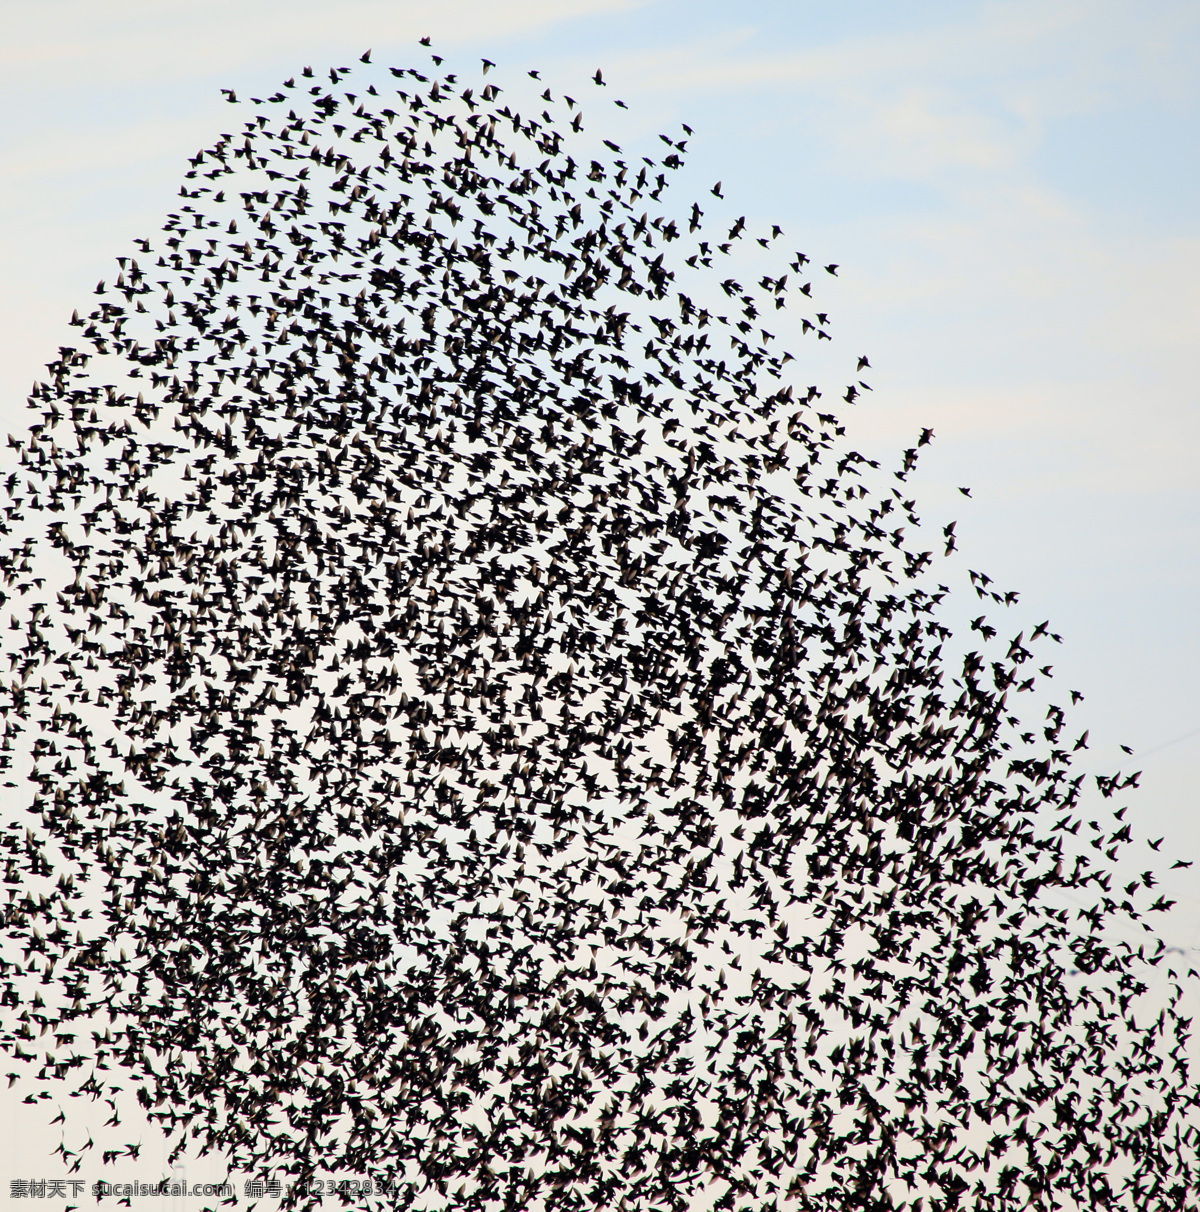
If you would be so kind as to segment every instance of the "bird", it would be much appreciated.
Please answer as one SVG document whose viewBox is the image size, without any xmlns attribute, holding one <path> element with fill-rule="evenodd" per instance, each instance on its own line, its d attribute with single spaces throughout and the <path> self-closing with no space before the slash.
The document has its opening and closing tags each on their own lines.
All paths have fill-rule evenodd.
<svg viewBox="0 0 1200 1212">
<path fill-rule="evenodd" d="M 1 702 L 12 824 L 0 837 L 8 893 L 0 1029 L 14 1064 L 71 1125 L 80 1096 L 104 1099 L 118 1128 L 118 1086 L 137 1092 L 164 1144 L 213 1151 L 247 1172 L 360 1173 L 372 1166 L 395 1206 L 776 1208 L 991 1207 L 1177 1208 L 1200 1177 L 1189 1122 L 1198 1094 L 1182 1062 L 1188 1015 L 1175 992 L 1148 1018 L 1128 1005 L 1154 965 L 1139 948 L 1109 945 L 1165 908 L 1151 871 L 1113 881 L 1134 827 L 1088 820 L 1087 730 L 1030 650 L 1051 624 L 1003 626 L 1018 597 L 978 570 L 957 582 L 955 522 L 943 526 L 946 552 L 917 538 L 919 499 L 900 486 L 934 432 L 924 428 L 893 474 L 850 441 L 845 410 L 868 385 L 800 384 L 805 343 L 832 339 L 819 284 L 792 279 L 810 259 L 774 262 L 778 225 L 751 228 L 771 264 L 747 283 L 734 249 L 747 219 L 704 241 L 699 203 L 670 199 L 687 147 L 672 135 L 662 159 L 579 138 L 574 100 L 521 102 L 415 66 L 371 64 L 370 51 L 315 92 L 250 102 L 237 133 L 215 135 L 183 172 L 181 202 L 119 258 L 30 395 L 28 425 L 6 448 Z M 802 307 L 792 344 L 763 328 L 766 305 Z M 1095 776 L 1104 799 L 1137 789 L 1124 773 Z M 973 589 L 992 617 L 958 609 Z"/>
</svg>

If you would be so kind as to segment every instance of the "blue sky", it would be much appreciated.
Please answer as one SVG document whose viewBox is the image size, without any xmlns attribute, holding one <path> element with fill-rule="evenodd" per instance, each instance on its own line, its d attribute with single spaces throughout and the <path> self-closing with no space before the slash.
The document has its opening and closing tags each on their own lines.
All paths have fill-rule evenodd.
<svg viewBox="0 0 1200 1212">
<path fill-rule="evenodd" d="M 590 128 L 633 141 L 684 121 L 696 129 L 687 181 L 702 189 L 721 178 L 731 213 L 782 225 L 797 247 L 843 268 L 823 283 L 840 356 L 870 355 L 875 390 L 849 419 L 856 439 L 873 453 L 899 451 L 926 424 L 938 435 L 914 483 L 931 525 L 957 518 L 961 558 L 946 569 L 964 585 L 968 565 L 1023 593 L 1011 630 L 1049 616 L 1064 637 L 1055 674 L 1085 694 L 1096 769 L 1112 766 L 1121 741 L 1148 753 L 1137 811 L 1147 833 L 1172 835 L 1179 850 L 1200 854 L 1200 734 L 1166 744 L 1200 726 L 1197 546 L 1200 530 L 1198 367 L 1200 360 L 1200 9 L 1193 3 L 1047 0 L 986 3 L 745 2 L 735 5 L 676 0 L 339 0 L 9 0 L 0 62 L 0 281 L 0 404 L 8 429 L 20 426 L 24 392 L 66 334 L 65 321 L 135 236 L 157 228 L 171 205 L 185 158 L 230 123 L 219 87 L 262 95 L 304 64 L 346 63 L 370 46 L 377 61 L 410 62 L 423 53 L 415 39 L 430 33 L 452 66 L 472 70 L 484 53 L 515 79 L 528 67 L 584 99 Z M 595 100 L 586 78 L 599 66 L 629 114 Z M 1175 891 L 1200 903 L 1200 880 L 1180 881 Z"/>
<path fill-rule="evenodd" d="M 1091 731 L 1093 769 L 1145 769 L 1130 817 L 1141 837 L 1166 835 L 1161 855 L 1200 858 L 1200 642 L 1197 638 L 1200 592 L 1200 7 L 1192 0 L 1004 0 L 1000 3 L 605 0 L 7 0 L 0 67 L 0 421 L 13 432 L 23 425 L 24 392 L 69 333 L 65 322 L 136 236 L 156 230 L 173 204 L 186 157 L 234 122 L 217 89 L 264 96 L 301 67 L 348 63 L 369 46 L 377 61 L 424 62 L 417 38 L 430 33 L 453 68 L 472 71 L 487 54 L 504 84 L 536 66 L 551 85 L 584 98 L 589 128 L 632 143 L 685 121 L 695 129 L 686 181 L 699 191 L 722 179 L 729 213 L 783 226 L 796 247 L 841 266 L 837 279 L 819 275 L 840 359 L 870 354 L 873 391 L 847 418 L 859 444 L 892 460 L 927 425 L 938 434 L 912 483 L 932 531 L 955 517 L 961 554 L 945 564 L 946 580 L 965 594 L 969 567 L 1023 593 L 1010 633 L 1049 617 L 1065 642 L 1055 653 L 1056 679 L 1088 696 L 1076 718 Z M 1200 945 L 1200 866 L 1167 884 L 1182 906 L 1163 931 L 1176 946 Z M 49 1151 L 13 1132 L 10 1175 L 30 1170 L 21 1160 Z M 610 82 L 603 104 L 587 79 L 598 66 Z"/>
</svg>

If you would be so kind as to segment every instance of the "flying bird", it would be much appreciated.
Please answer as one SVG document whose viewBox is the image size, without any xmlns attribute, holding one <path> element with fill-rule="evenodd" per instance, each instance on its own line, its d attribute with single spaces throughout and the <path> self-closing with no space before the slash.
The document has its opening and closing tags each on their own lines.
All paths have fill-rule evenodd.
<svg viewBox="0 0 1200 1212">
<path fill-rule="evenodd" d="M 972 570 L 971 587 L 991 613 L 968 620 L 903 486 L 929 428 L 890 474 L 846 437 L 846 409 L 868 385 L 802 386 L 796 368 L 830 334 L 818 284 L 787 281 L 809 258 L 745 273 L 733 242 L 701 241 L 699 204 L 670 197 L 687 146 L 672 137 L 662 160 L 575 138 L 579 122 L 409 67 L 374 67 L 369 53 L 329 77 L 353 92 L 276 93 L 196 155 L 162 227 L 118 259 L 29 397 L 29 426 L 9 443 L 1 570 L 10 618 L 0 708 L 4 721 L 6 940 L 0 1031 L 38 1106 L 52 1091 L 103 1097 L 118 1127 L 114 1083 L 136 1091 L 167 1147 L 214 1149 L 247 1173 L 376 1173 L 388 1207 L 843 1209 L 1181 1208 L 1198 1186 L 1195 1083 L 1184 1066 L 1188 1015 L 1173 992 L 1152 1016 L 1128 1007 L 1153 965 L 1139 948 L 1110 945 L 1168 904 L 1139 881 L 1112 880 L 1133 830 L 1087 820 L 1081 770 L 1089 734 L 1056 699 L 1029 647 L 1049 629 L 1004 624 L 1017 595 Z M 792 349 L 764 327 L 766 314 L 804 301 Z M 1137 787 L 1125 774 L 1096 776 L 1105 799 Z"/>
</svg>

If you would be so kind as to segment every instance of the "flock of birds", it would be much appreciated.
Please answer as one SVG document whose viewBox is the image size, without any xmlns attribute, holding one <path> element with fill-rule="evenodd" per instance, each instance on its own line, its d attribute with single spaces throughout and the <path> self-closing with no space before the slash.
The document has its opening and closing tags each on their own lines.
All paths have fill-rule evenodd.
<svg viewBox="0 0 1200 1212">
<path fill-rule="evenodd" d="M 1005 643 L 982 615 L 965 643 L 951 634 L 931 553 L 904 536 L 919 523 L 905 485 L 927 430 L 892 473 L 851 449 L 817 387 L 797 388 L 767 318 L 800 305 L 799 338 L 828 338 L 803 255 L 781 256 L 779 228 L 754 239 L 742 219 L 709 231 L 700 204 L 657 213 L 690 134 L 666 137 L 660 160 L 586 142 L 578 101 L 542 92 L 533 115 L 514 112 L 495 83 L 433 68 L 380 70 L 364 64 L 291 80 L 192 162 L 178 210 L 98 294 L 30 400 L 41 418 L 9 446 L 1 569 L 11 613 L 0 693 L 6 804 L 2 1041 L 29 1077 L 100 1101 L 128 1080 L 177 1153 L 214 1148 L 247 1174 L 369 1173 L 389 1184 L 388 1207 L 473 1209 L 907 1209 L 1196 1208 L 1198 1161 L 1187 1025 L 1172 1002 L 1146 1015 L 1146 982 L 1164 968 L 1162 944 L 1113 944 L 1108 927 L 1165 907 L 1150 872 L 1121 889 L 1111 866 L 1132 835 L 1121 810 L 1085 826 L 1065 707 L 1023 724 L 1016 705 L 1045 686 L 1047 625 Z M 734 278 L 754 255 L 776 267 L 749 286 Z M 1096 780 L 1109 799 L 1137 779 L 1117 773 Z M 971 573 L 988 606 L 1014 598 Z"/>
</svg>

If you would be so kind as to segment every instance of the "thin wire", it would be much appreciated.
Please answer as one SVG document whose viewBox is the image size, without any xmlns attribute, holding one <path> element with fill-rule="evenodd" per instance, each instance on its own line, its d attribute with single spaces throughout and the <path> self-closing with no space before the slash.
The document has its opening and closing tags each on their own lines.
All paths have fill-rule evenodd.
<svg viewBox="0 0 1200 1212">
<path fill-rule="evenodd" d="M 1148 750 L 1135 753 L 1135 756 L 1141 759 L 1185 740 L 1200 733 L 1200 727 L 1197 727 L 1182 735 L 1154 747 Z"/>
</svg>

